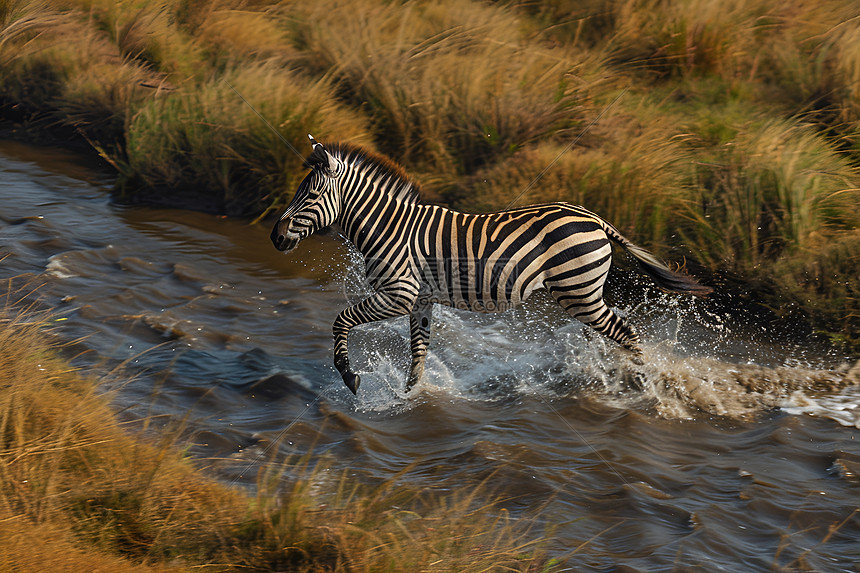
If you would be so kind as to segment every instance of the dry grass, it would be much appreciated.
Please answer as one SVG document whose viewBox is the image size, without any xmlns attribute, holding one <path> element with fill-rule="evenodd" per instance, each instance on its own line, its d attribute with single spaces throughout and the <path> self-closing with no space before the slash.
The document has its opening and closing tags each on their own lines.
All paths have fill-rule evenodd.
<svg viewBox="0 0 860 573">
<path fill-rule="evenodd" d="M 217 529 L 242 518 L 243 501 L 239 495 L 201 477 L 190 464 L 166 446 L 135 441 L 116 422 L 104 396 L 99 396 L 94 380 L 70 367 L 45 340 L 50 318 L 11 313 L 6 309 L 0 329 L 0 477 L 0 536 L 0 563 L 29 570 L 81 571 L 91 561 L 100 570 L 168 570 L 167 566 L 138 567 L 135 562 L 169 553 L 180 556 L 210 543 L 209 552 L 218 547 Z M 38 535 L 39 543 L 34 544 L 32 535 Z"/>
<path fill-rule="evenodd" d="M 480 171 L 468 180 L 468 184 L 449 197 L 465 209 L 484 210 L 549 201 L 563 201 L 586 206 L 605 217 L 625 233 L 651 244 L 665 243 L 677 229 L 672 226 L 671 214 L 685 209 L 690 178 L 690 154 L 683 144 L 683 137 L 675 135 L 672 128 L 655 121 L 644 123 L 640 116 L 649 114 L 649 109 L 609 112 L 589 136 L 588 146 L 565 152 L 567 146 L 560 143 L 542 143 L 519 152 L 508 161 Z"/>
<path fill-rule="evenodd" d="M 720 252 L 722 261 L 731 260 L 738 270 L 756 266 L 781 255 L 787 250 L 804 250 L 833 230 L 856 228 L 860 223 L 860 189 L 856 188 L 857 170 L 810 126 L 792 121 L 767 122 L 758 128 L 747 130 L 734 139 L 732 146 L 712 163 L 699 165 L 698 175 L 706 180 L 699 183 L 701 210 L 690 211 L 697 224 L 688 240 L 697 242 L 701 252 L 714 256 Z"/>
<path fill-rule="evenodd" d="M 356 104 L 365 107 L 372 118 L 380 148 L 397 159 L 438 174 L 466 175 L 483 166 L 505 158 L 528 143 L 561 136 L 581 121 L 577 106 L 590 77 L 599 74 L 601 65 L 592 55 L 552 48 L 528 40 L 521 31 L 522 23 L 510 12 L 487 4 L 450 1 L 445 2 L 397 4 L 351 3 L 334 9 L 331 3 L 319 1 L 300 15 L 298 41 L 310 68 L 339 79 L 343 95 Z"/>
<path fill-rule="evenodd" d="M 294 47 L 286 30 L 270 12 L 223 8 L 225 9 L 214 9 L 200 25 L 196 32 L 210 57 L 221 60 L 264 59 L 281 58 L 289 60 L 299 57 L 299 52 Z"/>
<path fill-rule="evenodd" d="M 109 2 L 105 0 L 0 0 L 0 107 L 8 118 L 47 130 L 66 125 L 79 130 L 120 170 L 120 187 L 143 199 L 167 190 L 184 204 L 205 200 L 210 207 L 230 214 L 259 215 L 283 205 L 303 173 L 298 160 L 224 82 L 229 81 L 303 154 L 308 132 L 327 142 L 338 138 L 366 144 L 393 157 L 421 180 L 430 199 L 480 209 L 504 208 L 551 162 L 552 168 L 521 201 L 570 200 L 598 211 L 648 247 L 677 250 L 706 264 L 714 272 L 730 271 L 758 280 L 792 265 L 771 263 L 783 257 L 802 257 L 812 243 L 855 231 L 860 145 L 860 9 L 850 0 L 729 1 L 717 4 L 704 0 L 556 0 L 511 4 L 454 1 L 250 2 L 243 0 L 173 0 L 163 3 Z M 844 321 L 837 303 L 821 325 L 857 335 L 858 323 Z M 595 126 L 585 129 L 625 87 L 629 92 Z M 580 134 L 578 145 L 552 162 Z M 779 278 L 786 286 L 799 280 L 793 275 Z M 787 298 L 774 304 L 807 303 Z"/>
</svg>

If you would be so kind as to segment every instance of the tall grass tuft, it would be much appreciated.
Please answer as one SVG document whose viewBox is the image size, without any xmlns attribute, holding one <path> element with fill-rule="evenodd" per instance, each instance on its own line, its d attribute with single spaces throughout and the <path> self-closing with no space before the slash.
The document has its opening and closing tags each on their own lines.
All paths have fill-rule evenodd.
<svg viewBox="0 0 860 573">
<path fill-rule="evenodd" d="M 544 554 L 535 521 L 525 526 L 510 516 L 504 506 L 507 500 L 490 494 L 486 481 L 468 492 L 442 494 L 399 484 L 410 467 L 375 485 L 357 482 L 353 473 L 345 471 L 338 477 L 331 474 L 326 460 L 313 463 L 307 456 L 292 466 L 269 466 L 261 477 L 255 514 L 242 531 L 256 549 L 246 557 L 249 565 L 264 568 L 274 557 L 280 567 L 300 570 L 311 562 L 315 554 L 339 564 L 335 569 L 354 572 L 393 571 L 555 571 L 562 563 Z M 320 496 L 320 490 L 330 490 L 334 495 Z M 283 475 L 291 475 L 285 490 Z"/>
<path fill-rule="evenodd" d="M 481 171 L 468 180 L 468 185 L 452 190 L 450 198 L 455 204 L 469 210 L 481 211 L 511 206 L 553 201 L 564 201 L 585 206 L 610 221 L 634 240 L 657 244 L 668 243 L 673 232 L 672 214 L 686 209 L 690 184 L 690 151 L 684 146 L 684 137 L 676 135 L 672 127 L 655 121 L 644 123 L 638 115 L 650 115 L 654 110 L 646 106 L 633 112 L 622 110 L 608 113 L 602 120 L 602 125 L 586 136 L 583 145 L 570 146 L 570 142 L 543 143 L 524 149 L 507 161 Z"/>
<path fill-rule="evenodd" d="M 70 366 L 47 341 L 51 315 L 35 315 L 8 307 L 3 310 L 0 325 L 0 453 L 0 562 L 10 564 L 11 570 L 48 570 L 85 571 L 89 561 L 102 570 L 170 570 L 166 559 L 153 568 L 135 565 L 134 560 L 146 556 L 183 555 L 191 545 L 217 547 L 216 524 L 233 520 L 225 512 L 241 508 L 239 495 L 199 476 L 193 468 L 170 449 L 133 440 L 114 419 L 105 396 L 100 396 L 92 378 Z"/>
<path fill-rule="evenodd" d="M 279 137 L 284 138 L 304 153 L 307 147 L 307 133 L 313 133 L 368 144 L 366 121 L 362 116 L 338 104 L 333 97 L 328 82 L 308 80 L 277 63 L 262 62 L 231 69 L 194 89 L 180 89 L 163 97 L 151 99 L 134 115 L 127 132 L 127 173 L 139 179 L 126 184 L 143 184 L 150 188 L 184 189 L 211 194 L 221 209 L 232 213 L 255 214 L 272 205 L 279 196 L 271 192 L 296 187 L 303 176 L 302 161 Z"/>
<path fill-rule="evenodd" d="M 107 0 L 79 0 L 78 7 L 86 16 L 88 23 L 96 29 L 105 33 L 116 47 L 121 58 L 135 60 L 155 71 L 168 75 L 173 82 L 185 81 L 190 78 L 199 78 L 208 70 L 203 50 L 194 39 L 181 30 L 174 11 L 180 2 L 165 4 L 153 3 L 115 2 Z"/>
<path fill-rule="evenodd" d="M 199 24 L 195 32 L 199 41 L 206 51 L 209 60 L 230 62 L 251 59 L 264 59 L 280 58 L 286 61 L 297 59 L 299 54 L 290 39 L 289 34 L 275 10 L 258 12 L 249 10 L 220 8 L 212 10 Z"/>
<path fill-rule="evenodd" d="M 7 65 L 13 60 L 22 56 L 22 49 L 26 50 L 28 43 L 41 32 L 62 22 L 60 14 L 49 9 L 40 3 L 29 0 L 0 0 L 0 63 Z"/>
<path fill-rule="evenodd" d="M 41 122 L 50 126 L 62 125 L 76 129 L 110 150 L 122 142 L 129 117 L 140 103 L 157 91 L 161 77 L 138 61 L 122 58 L 106 34 L 74 18 L 62 17 L 58 11 L 36 16 L 24 11 L 20 17 L 29 22 L 28 33 L 5 52 L 0 44 L 0 61 L 6 58 L 0 89 L 0 99 L 22 102 L 16 106 L 18 113 L 40 118 Z M 30 10 L 39 10 L 39 5 L 33 5 Z"/>
<path fill-rule="evenodd" d="M 687 240 L 697 240 L 698 251 L 711 258 L 710 264 L 724 263 L 728 256 L 738 270 L 752 268 L 794 250 L 807 249 L 820 237 L 836 231 L 856 228 L 860 222 L 860 190 L 857 170 L 810 126 L 794 121 L 770 122 L 739 134 L 716 163 L 698 165 L 701 210 L 694 210 L 695 227 Z"/>
<path fill-rule="evenodd" d="M 355 3 L 333 7 L 333 3 L 321 2 L 302 12 L 298 39 L 308 65 L 339 79 L 341 93 L 347 100 L 364 107 L 373 119 L 376 138 L 381 149 L 401 161 L 422 166 L 425 171 L 465 174 L 504 158 L 529 143 L 563 134 L 580 122 L 576 106 L 584 79 L 573 74 L 592 75 L 601 64 L 585 55 L 550 48 L 530 41 L 523 33 L 518 18 L 503 8 L 478 3 L 450 2 L 411 2 L 402 7 L 394 4 Z"/>
<path fill-rule="evenodd" d="M 795 252 L 790 257 L 782 256 L 775 261 L 770 275 L 776 290 L 792 300 L 803 301 L 803 311 L 809 314 L 817 328 L 830 335 L 833 342 L 849 350 L 860 336 L 860 285 L 855 277 L 860 266 L 860 230 L 856 229 L 825 233 L 814 233 L 804 247 Z"/>
</svg>

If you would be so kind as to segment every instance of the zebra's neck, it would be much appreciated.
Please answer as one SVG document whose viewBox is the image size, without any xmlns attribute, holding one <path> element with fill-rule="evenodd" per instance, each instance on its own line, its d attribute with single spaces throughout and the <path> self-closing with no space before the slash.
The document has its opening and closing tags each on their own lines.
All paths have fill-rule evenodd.
<svg viewBox="0 0 860 573">
<path fill-rule="evenodd" d="M 418 202 L 410 183 L 391 174 L 370 170 L 351 169 L 344 174 L 344 184 L 341 188 L 341 210 L 338 222 L 349 240 L 366 256 L 381 256 L 391 250 L 407 244 L 409 234 L 417 213 L 428 207 Z"/>
</svg>

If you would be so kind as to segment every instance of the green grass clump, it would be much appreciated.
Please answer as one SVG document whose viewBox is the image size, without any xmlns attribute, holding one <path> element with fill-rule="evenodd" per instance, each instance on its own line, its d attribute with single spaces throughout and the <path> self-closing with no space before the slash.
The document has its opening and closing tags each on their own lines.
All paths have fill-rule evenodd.
<svg viewBox="0 0 860 573">
<path fill-rule="evenodd" d="M 211 194 L 222 208 L 234 213 L 259 214 L 281 197 L 275 190 L 296 187 L 304 176 L 300 158 L 280 140 L 280 136 L 299 143 L 309 133 L 339 133 L 344 140 L 368 142 L 367 127 L 363 117 L 336 103 L 327 81 L 306 81 L 290 70 L 268 61 L 230 70 L 196 90 L 177 90 L 148 102 L 137 111 L 127 130 L 126 156 L 121 169 L 126 178 L 124 184 L 152 188 L 183 189 Z M 254 99 L 246 104 L 238 94 L 245 94 Z M 277 132 L 268 128 L 257 113 L 270 123 Z"/>
</svg>

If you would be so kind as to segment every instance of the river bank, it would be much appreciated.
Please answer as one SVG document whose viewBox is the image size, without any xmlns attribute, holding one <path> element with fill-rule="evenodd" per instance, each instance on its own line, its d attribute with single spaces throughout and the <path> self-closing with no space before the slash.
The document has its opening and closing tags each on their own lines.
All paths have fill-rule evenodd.
<svg viewBox="0 0 860 573">
<path fill-rule="evenodd" d="M 425 198 L 469 210 L 493 210 L 516 204 L 561 200 L 582 204 L 604 216 L 634 240 L 672 260 L 686 260 L 705 275 L 740 281 L 779 316 L 798 315 L 836 342 L 856 351 L 860 314 L 856 275 L 860 245 L 858 46 L 858 14 L 853 2 L 743 2 L 714 11 L 708 3 L 636 1 L 561 4 L 550 2 L 505 5 L 457 2 L 389 4 L 372 0 L 341 5 L 212 1 L 131 4 L 91 0 L 44 3 L 8 0 L 0 8 L 0 113 L 21 134 L 74 133 L 117 170 L 119 195 L 126 200 L 175 204 L 233 215 L 262 217 L 283 206 L 303 174 L 300 160 L 280 138 L 305 153 L 307 132 L 323 141 L 348 140 L 388 154 L 423 183 Z"/>
</svg>

